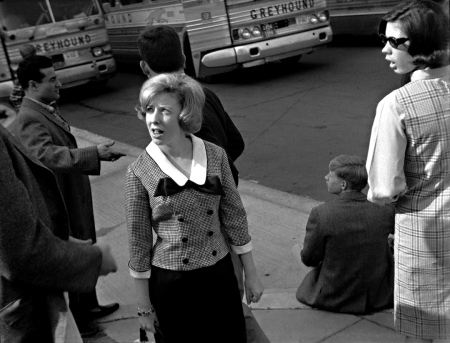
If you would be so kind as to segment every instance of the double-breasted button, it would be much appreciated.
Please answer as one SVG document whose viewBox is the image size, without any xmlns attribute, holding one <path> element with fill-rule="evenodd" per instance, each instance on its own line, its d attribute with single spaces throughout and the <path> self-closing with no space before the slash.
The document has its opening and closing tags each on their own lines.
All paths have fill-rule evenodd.
<svg viewBox="0 0 450 343">
<path fill-rule="evenodd" d="M 208 216 L 209 215 L 211 215 L 215 212 L 214 211 L 210 209 L 210 210 L 207 211 Z"/>
<path fill-rule="evenodd" d="M 217 251 L 215 250 L 213 250 L 212 255 L 215 256 L 217 255 Z"/>
<path fill-rule="evenodd" d="M 208 236 L 211 236 L 215 233 L 213 231 L 209 231 L 208 234 Z"/>
<path fill-rule="evenodd" d="M 179 216 L 178 219 L 179 222 L 184 222 L 184 218 L 181 216 Z"/>
<path fill-rule="evenodd" d="M 183 237 L 182 240 L 183 243 L 187 243 L 188 242 L 188 238 L 187 237 Z"/>
<path fill-rule="evenodd" d="M 189 260 L 190 259 L 187 258 L 183 259 L 183 263 L 186 264 L 190 263 L 189 262 Z"/>
</svg>

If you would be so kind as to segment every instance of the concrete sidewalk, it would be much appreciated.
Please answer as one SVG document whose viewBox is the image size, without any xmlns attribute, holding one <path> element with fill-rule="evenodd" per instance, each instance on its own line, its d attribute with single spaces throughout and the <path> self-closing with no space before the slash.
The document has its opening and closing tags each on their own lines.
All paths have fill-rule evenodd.
<svg viewBox="0 0 450 343">
<path fill-rule="evenodd" d="M 327 342 L 359 343 L 364 342 L 403 342 L 403 336 L 397 334 L 393 328 L 393 315 L 391 311 L 387 311 L 365 316 L 337 314 L 313 309 L 298 302 L 295 297 L 295 291 L 305 275 L 290 251 L 293 245 L 303 241 L 305 227 L 311 208 L 319 204 L 317 201 L 271 189 L 242 179 L 238 188 L 248 215 L 249 226 L 254 248 L 253 255 L 259 276 L 265 287 L 265 292 L 259 303 L 252 305 L 255 316 L 272 343 Z M 99 279 L 97 286 L 98 297 L 101 304 L 119 302 L 121 306 L 118 311 L 99 321 L 103 331 L 96 336 L 85 341 L 98 343 L 117 342 L 133 342 L 139 338 L 139 324 L 136 312 L 134 283 L 128 271 L 127 264 L 129 259 L 124 204 L 124 183 L 127 166 L 137 158 L 143 150 L 116 142 L 116 146 L 128 155 L 115 162 L 102 162 L 102 171 L 100 176 L 91 177 L 97 233 L 98 240 L 109 243 L 118 263 L 119 269 L 117 273 Z M 108 139 L 83 130 L 72 128 L 72 132 L 75 136 L 80 147 L 98 144 Z"/>
</svg>

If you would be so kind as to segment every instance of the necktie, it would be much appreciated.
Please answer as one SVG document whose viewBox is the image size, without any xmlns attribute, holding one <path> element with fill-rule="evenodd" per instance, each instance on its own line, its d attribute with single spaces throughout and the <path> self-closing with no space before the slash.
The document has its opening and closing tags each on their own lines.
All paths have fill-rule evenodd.
<svg viewBox="0 0 450 343">
<path fill-rule="evenodd" d="M 161 178 L 159 181 L 155 191 L 154 196 L 167 196 L 175 194 L 180 192 L 187 188 L 191 188 L 204 193 L 211 194 L 215 194 L 225 196 L 220 180 L 218 176 L 210 176 L 206 178 L 204 185 L 199 185 L 189 180 L 187 182 L 184 186 L 180 186 L 172 179 L 168 177 L 166 178 Z"/>
<path fill-rule="evenodd" d="M 59 122 L 69 131 L 70 131 L 70 127 L 68 123 L 63 119 L 59 113 L 59 107 L 55 104 L 54 104 L 50 106 L 53 108 L 53 112 L 52 113 Z"/>
</svg>

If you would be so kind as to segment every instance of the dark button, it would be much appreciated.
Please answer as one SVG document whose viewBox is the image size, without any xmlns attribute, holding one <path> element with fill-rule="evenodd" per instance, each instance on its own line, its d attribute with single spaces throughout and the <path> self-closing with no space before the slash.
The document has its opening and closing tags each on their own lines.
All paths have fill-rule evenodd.
<svg viewBox="0 0 450 343">
<path fill-rule="evenodd" d="M 180 222 L 184 222 L 184 218 L 180 216 L 179 218 L 178 216 L 178 221 Z"/>
<path fill-rule="evenodd" d="M 208 234 L 208 236 L 211 236 L 215 233 L 213 231 L 209 231 Z"/>
<path fill-rule="evenodd" d="M 188 238 L 187 237 L 183 237 L 182 240 L 183 244 L 184 243 L 188 242 Z"/>
<path fill-rule="evenodd" d="M 186 264 L 190 263 L 189 262 L 189 260 L 190 259 L 187 258 L 183 259 L 183 263 Z"/>
<path fill-rule="evenodd" d="M 212 255 L 215 256 L 217 255 L 217 251 L 215 250 L 213 250 Z"/>
<path fill-rule="evenodd" d="M 212 210 L 208 210 L 207 213 L 209 215 L 211 215 L 215 212 Z"/>
</svg>

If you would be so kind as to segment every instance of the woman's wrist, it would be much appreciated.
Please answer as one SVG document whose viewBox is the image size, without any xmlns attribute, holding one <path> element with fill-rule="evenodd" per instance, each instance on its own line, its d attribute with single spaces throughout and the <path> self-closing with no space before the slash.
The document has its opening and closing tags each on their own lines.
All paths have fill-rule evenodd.
<svg viewBox="0 0 450 343">
<path fill-rule="evenodd" d="M 151 314 L 155 312 L 153 305 L 149 305 L 151 306 L 145 306 L 147 307 L 143 308 L 138 307 L 137 312 L 138 316 L 141 317 L 147 317 L 151 315 Z"/>
</svg>

